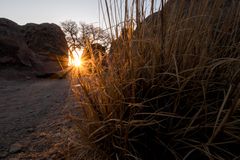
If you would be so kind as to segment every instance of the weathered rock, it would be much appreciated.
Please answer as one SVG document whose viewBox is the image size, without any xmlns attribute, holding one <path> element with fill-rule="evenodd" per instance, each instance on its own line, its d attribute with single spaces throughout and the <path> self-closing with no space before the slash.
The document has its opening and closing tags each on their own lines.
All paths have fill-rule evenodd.
<svg viewBox="0 0 240 160">
<path fill-rule="evenodd" d="M 34 128 L 28 128 L 27 131 L 28 132 L 30 133 L 34 132 Z"/>
<path fill-rule="evenodd" d="M 216 27 L 211 29 L 225 29 L 224 31 L 228 32 L 233 31 L 234 27 L 239 28 L 235 26 L 222 27 L 223 23 L 230 24 L 227 22 L 231 22 L 236 25 L 240 25 L 233 22 L 236 20 L 236 16 L 239 17 L 239 12 L 238 12 L 240 5 L 240 1 L 236 0 L 220 0 L 214 1 L 208 0 L 204 1 L 198 0 L 185 0 L 181 1 L 173 0 L 169 0 L 164 6 L 162 10 L 152 14 L 146 18 L 136 30 L 138 32 L 144 29 L 143 36 L 149 37 L 159 36 L 163 30 L 167 33 L 166 28 L 176 25 L 179 27 L 195 27 L 197 21 L 199 26 L 205 24 L 209 26 Z"/>
<path fill-rule="evenodd" d="M 22 48 L 24 47 L 23 42 L 24 44 L 23 37 L 21 34 L 21 31 L 20 26 L 19 26 L 14 22 L 11 21 L 7 19 L 1 18 L 0 21 L 0 53 L 1 59 L 3 58 L 4 59 L 3 61 L 4 63 L 8 62 L 13 63 L 21 63 L 21 61 L 22 61 L 24 65 L 29 65 L 28 61 L 21 58 L 20 48 Z M 11 59 L 11 61 L 6 61 L 6 60 L 7 59 Z M 19 58 L 20 56 L 20 60 Z"/>
<path fill-rule="evenodd" d="M 41 73 L 55 72 L 60 70 L 66 65 L 67 59 L 67 47 L 68 49 L 67 43 L 65 39 L 65 36 L 60 27 L 55 24 L 43 23 L 45 24 L 28 24 L 21 26 L 9 20 L 4 18 L 0 18 L 0 64 L 16 65 L 24 65 L 32 68 L 37 71 Z M 62 63 L 62 65 L 59 64 Z"/>
<path fill-rule="evenodd" d="M 14 143 L 16 144 L 11 145 L 9 150 L 9 154 L 10 152 L 11 154 L 20 152 L 23 148 L 24 147 L 20 144 L 18 143 Z"/>
<path fill-rule="evenodd" d="M 68 49 L 67 43 L 65 39 L 65 36 L 60 27 L 55 24 L 50 24 L 46 23 L 38 25 L 34 24 L 30 23 L 32 24 L 27 24 L 23 26 L 24 30 L 24 38 L 27 45 L 30 49 L 36 53 L 38 53 L 37 55 L 37 59 L 38 59 L 42 62 L 44 62 L 44 65 L 38 65 L 38 70 L 42 71 L 45 73 L 53 73 L 57 71 L 62 70 L 60 63 L 64 66 L 65 64 L 66 66 L 67 56 L 67 47 Z"/>
<path fill-rule="evenodd" d="M 240 41 L 240 25 L 239 21 L 240 13 L 239 15 L 240 1 L 238 0 L 218 0 L 214 1 L 208 0 L 204 1 L 198 0 L 184 0 L 180 1 L 174 0 L 169 0 L 164 6 L 162 10 L 155 13 L 149 16 L 139 25 L 134 33 L 135 39 L 144 39 L 144 48 L 142 49 L 143 53 L 148 53 L 149 48 L 156 48 L 157 52 L 163 51 L 165 47 L 165 53 L 171 54 L 173 47 L 175 52 L 187 54 L 186 51 L 175 49 L 177 48 L 181 49 L 188 48 L 188 51 L 192 50 L 189 54 L 198 53 L 194 51 L 194 47 L 197 48 L 199 44 L 206 44 L 207 53 L 209 53 L 209 57 L 221 58 L 228 57 L 228 54 L 224 53 L 227 50 L 220 46 L 236 46 Z M 229 48 L 229 52 L 232 52 L 232 57 L 239 57 L 239 52 L 236 52 L 236 47 Z M 192 42 L 195 35 L 198 41 L 199 42 Z M 195 44 L 190 45 L 186 42 L 190 41 Z M 166 58 L 171 56 L 165 54 Z M 137 45 L 136 42 L 133 46 Z"/>
<path fill-rule="evenodd" d="M 52 53 L 59 55 L 66 55 L 68 46 L 67 45 L 65 38 L 65 36 L 60 27 L 55 24 L 51 23 L 53 24 L 44 23 L 39 25 L 30 23 L 23 26 L 24 32 L 24 37 L 27 44 L 29 48 L 36 52 L 43 54 Z"/>
</svg>

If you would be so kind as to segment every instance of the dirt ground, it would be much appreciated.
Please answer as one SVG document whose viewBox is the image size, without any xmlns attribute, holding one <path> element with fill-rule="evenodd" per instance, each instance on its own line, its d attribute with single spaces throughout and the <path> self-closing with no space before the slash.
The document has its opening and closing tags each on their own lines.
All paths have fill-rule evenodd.
<svg viewBox="0 0 240 160">
<path fill-rule="evenodd" d="M 25 159 L 36 159 L 40 160 L 47 159 L 64 159 L 64 151 L 60 150 L 67 144 L 63 141 L 66 140 L 66 135 L 69 125 L 65 117 L 68 111 L 70 92 L 69 81 L 66 79 L 38 79 L 29 71 L 23 71 L 19 72 L 14 69 L 0 69 L 0 159 L 8 159 L 12 160 Z"/>
</svg>

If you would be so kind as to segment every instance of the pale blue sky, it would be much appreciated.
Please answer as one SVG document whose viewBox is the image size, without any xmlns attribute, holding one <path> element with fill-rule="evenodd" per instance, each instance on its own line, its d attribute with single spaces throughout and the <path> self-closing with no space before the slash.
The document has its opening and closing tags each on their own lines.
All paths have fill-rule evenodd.
<svg viewBox="0 0 240 160">
<path fill-rule="evenodd" d="M 107 18 L 104 0 L 0 0 L 0 18 L 7 18 L 21 25 L 28 23 L 44 23 L 44 22 L 60 24 L 62 22 L 68 20 L 72 20 L 77 22 L 84 22 L 90 24 L 90 23 L 103 28 L 106 28 L 104 18 L 99 19 L 99 13 L 101 18 L 103 15 L 103 11 L 100 12 L 100 1 L 102 1 L 104 10 L 105 18 Z M 118 19 L 117 22 L 123 21 L 124 0 L 108 0 L 109 5 L 117 2 L 117 6 L 119 7 L 120 12 L 117 12 Z M 110 8 L 111 16 L 111 20 L 114 24 L 116 23 L 112 21 L 115 19 L 114 10 L 114 5 Z M 155 0 L 155 9 L 157 10 L 159 7 L 160 0 Z M 150 0 L 146 0 L 145 7 L 149 9 L 150 8 L 149 4 Z M 129 6 L 131 6 L 133 0 L 129 0 Z"/>
<path fill-rule="evenodd" d="M 0 0 L 0 17 L 3 18 L 3 17 L 12 20 L 21 25 L 28 23 L 41 23 L 46 22 L 60 24 L 60 22 L 67 20 L 73 20 L 77 22 L 96 23 L 96 25 L 99 21 L 99 13 L 98 0 Z"/>
</svg>

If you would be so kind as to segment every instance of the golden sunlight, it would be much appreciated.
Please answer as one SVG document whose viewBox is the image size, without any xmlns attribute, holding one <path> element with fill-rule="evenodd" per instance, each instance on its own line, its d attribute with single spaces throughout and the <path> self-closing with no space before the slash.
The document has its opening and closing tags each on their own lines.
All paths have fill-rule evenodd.
<svg viewBox="0 0 240 160">
<path fill-rule="evenodd" d="M 77 68 L 81 67 L 82 63 L 82 53 L 83 51 L 78 49 L 74 49 L 76 50 L 69 51 L 68 56 L 68 66 L 79 67 Z"/>
</svg>

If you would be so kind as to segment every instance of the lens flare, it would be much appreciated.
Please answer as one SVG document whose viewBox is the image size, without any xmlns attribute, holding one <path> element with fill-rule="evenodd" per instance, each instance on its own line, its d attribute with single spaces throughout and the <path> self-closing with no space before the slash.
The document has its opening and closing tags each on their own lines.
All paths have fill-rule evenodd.
<svg viewBox="0 0 240 160">
<path fill-rule="evenodd" d="M 77 68 L 81 67 L 82 63 L 82 50 L 77 49 L 73 50 L 72 51 L 70 50 L 68 54 L 68 66 L 79 67 Z"/>
</svg>

